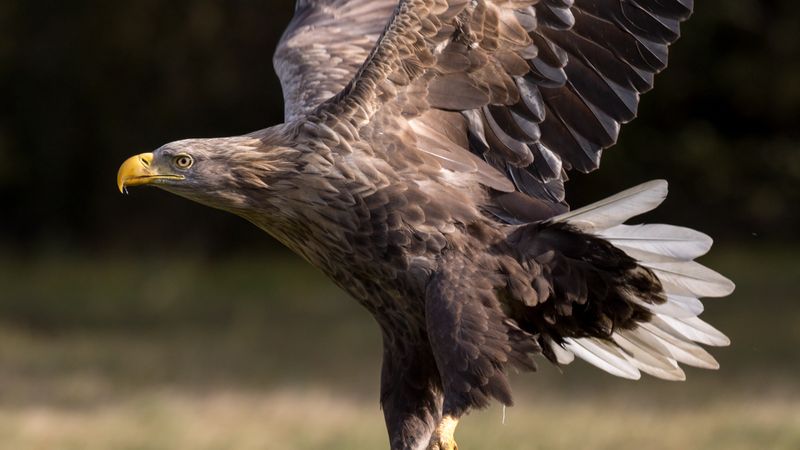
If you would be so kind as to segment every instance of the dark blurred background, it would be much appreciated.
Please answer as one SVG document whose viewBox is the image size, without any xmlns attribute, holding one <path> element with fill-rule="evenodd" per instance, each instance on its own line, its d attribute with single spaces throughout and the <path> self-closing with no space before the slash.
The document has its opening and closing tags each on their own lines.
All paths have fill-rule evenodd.
<svg viewBox="0 0 800 450">
<path fill-rule="evenodd" d="M 379 338 L 368 316 L 316 272 L 255 228 L 239 219 L 151 189 L 138 189 L 125 198 L 115 190 L 116 169 L 125 158 L 177 139 L 242 134 L 282 121 L 282 95 L 271 62 L 273 50 L 294 9 L 291 0 L 70 1 L 2 0 L 0 4 L 0 383 L 0 438 L 17 449 L 66 442 L 65 448 L 86 448 L 90 440 L 100 448 L 251 448 L 275 448 L 276 428 L 247 442 L 234 440 L 221 428 L 206 441 L 195 441 L 195 428 L 216 430 L 158 395 L 159 389 L 258 389 L 280 405 L 331 406 L 329 397 L 273 397 L 276 387 L 316 386 L 368 401 L 364 414 L 358 401 L 351 409 L 353 421 L 368 420 L 377 430 L 355 435 L 347 415 L 317 441 L 290 434 L 284 442 L 295 448 L 352 448 L 383 443 L 376 398 Z M 793 407 L 765 411 L 763 423 L 736 415 L 709 422 L 714 433 L 689 433 L 687 439 L 658 448 L 730 448 L 762 442 L 761 448 L 800 447 L 797 384 L 800 336 L 798 233 L 800 219 L 800 3 L 790 0 L 700 0 L 678 43 L 672 47 L 669 69 L 657 78 L 655 90 L 643 97 L 639 119 L 624 127 L 619 144 L 605 153 L 601 170 L 589 175 L 574 174 L 568 188 L 571 204 L 578 206 L 655 177 L 671 181 L 671 198 L 647 219 L 691 226 L 713 235 L 718 243 L 707 262 L 740 283 L 732 298 L 712 302 L 707 317 L 733 337 L 734 347 L 721 351 L 722 373 L 689 372 L 700 384 L 660 385 L 651 398 L 649 381 L 632 393 L 647 406 L 670 398 L 674 408 L 695 408 L 690 396 L 749 392 L 763 400 L 765 386 Z M 573 374 L 543 376 L 555 395 L 588 385 L 582 392 L 629 392 L 630 387 L 579 369 Z M 88 401 L 103 405 L 120 397 L 134 404 L 111 425 L 79 408 Z M 177 404 L 203 409 L 223 422 L 232 418 L 224 405 L 198 403 L 195 394 L 175 394 Z M 148 439 L 125 434 L 131 424 L 142 427 L 156 422 L 170 431 Z M 593 448 L 657 448 L 601 437 Z M 667 420 L 678 428 L 682 419 L 645 406 L 654 421 Z M 270 409 L 245 402 L 237 409 L 268 416 Z M 61 419 L 82 424 L 83 434 L 59 428 Z M 581 448 L 565 440 L 543 448 Z M 744 423 L 754 428 L 744 437 L 735 431 Z M 620 408 L 618 421 L 638 420 L 625 414 Z M 175 420 L 172 428 L 152 416 Z M 24 409 L 37 406 L 45 419 Z M 472 435 L 473 443 L 494 434 Z M 108 436 L 91 430 L 116 429 Z M 519 414 L 536 418 L 536 409 Z"/>
</svg>

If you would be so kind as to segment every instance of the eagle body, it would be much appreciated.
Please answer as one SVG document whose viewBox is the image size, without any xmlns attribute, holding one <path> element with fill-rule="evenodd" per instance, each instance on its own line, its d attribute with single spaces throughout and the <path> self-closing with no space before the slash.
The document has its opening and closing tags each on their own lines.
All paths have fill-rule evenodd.
<svg viewBox="0 0 800 450">
<path fill-rule="evenodd" d="M 704 310 L 699 298 L 726 296 L 734 290 L 731 281 L 693 261 L 711 248 L 711 238 L 697 231 L 670 225 L 625 225 L 626 220 L 656 208 L 668 194 L 665 181 L 651 181 L 573 211 L 565 201 L 564 185 L 569 170 L 596 170 L 603 150 L 616 142 L 621 124 L 634 118 L 640 94 L 651 88 L 654 75 L 666 66 L 667 51 L 693 7 L 691 0 L 301 0 L 273 60 L 284 89 L 287 122 L 242 136 L 178 141 L 126 160 L 118 173 L 118 188 L 148 184 L 249 220 L 319 268 L 374 316 L 384 336 L 380 397 L 392 449 L 456 449 L 453 434 L 459 417 L 494 400 L 512 405 L 508 371 L 535 371 L 537 358 L 565 366 L 578 357 L 615 376 L 638 380 L 642 372 L 671 381 L 686 378 L 678 363 L 714 370 L 719 365 L 699 344 L 718 346 L 730 343 L 724 335 L 697 317 Z"/>
<path fill-rule="evenodd" d="M 558 244 L 548 240 L 579 241 L 584 248 L 592 238 L 568 227 L 536 227 L 502 224 L 482 210 L 491 203 L 490 196 L 477 184 L 470 186 L 436 172 L 405 171 L 407 148 L 398 162 L 372 150 L 366 142 L 354 142 L 346 149 L 296 146 L 297 163 L 283 178 L 266 181 L 302 191 L 273 193 L 268 190 L 252 211 L 238 211 L 316 266 L 372 313 L 382 330 L 384 342 L 382 402 L 387 412 L 387 425 L 401 448 L 426 442 L 444 412 L 461 415 L 473 407 L 486 407 L 492 397 L 513 404 L 506 372 L 510 367 L 525 371 L 536 369 L 533 357 L 542 353 L 539 338 L 545 346 L 550 338 L 540 335 L 537 309 L 551 310 L 552 320 L 569 304 L 546 305 L 549 294 L 558 290 L 567 304 L 572 299 L 582 303 L 590 288 L 582 277 L 556 284 L 551 272 L 558 268 L 553 250 Z M 646 311 L 619 300 L 628 316 L 615 318 L 619 327 L 648 315 Z M 638 266 L 618 251 L 627 267 L 621 267 L 603 283 L 614 284 L 613 277 Z M 656 294 L 662 287 L 651 273 L 647 273 L 646 288 Z M 258 211 L 271 210 L 270 215 L 258 215 Z M 438 367 L 454 368 L 443 373 Z M 240 189 L 258 191 L 258 186 Z M 557 362 L 548 346 L 548 356 Z M 280 204 L 268 206 L 276 198 Z"/>
<path fill-rule="evenodd" d="M 425 314 L 425 293 L 432 275 L 438 271 L 444 252 L 452 259 L 477 260 L 483 257 L 487 268 L 499 266 L 487 257 L 492 248 L 502 244 L 512 227 L 490 219 L 481 209 L 490 201 L 485 189 L 476 182 L 472 187 L 460 180 L 443 176 L 438 172 L 419 172 L 405 158 L 410 154 L 406 149 L 393 158 L 372 149 L 369 142 L 353 142 L 346 148 L 296 145 L 289 139 L 282 144 L 298 150 L 294 169 L 286 171 L 285 178 L 273 180 L 280 195 L 264 188 L 262 201 L 235 212 L 253 222 L 320 269 L 373 314 L 383 330 L 392 341 L 413 343 L 412 348 L 427 342 Z M 274 134 L 271 129 L 256 134 Z M 258 191 L 258 186 L 242 190 Z M 271 214 L 260 214 L 269 209 Z"/>
</svg>

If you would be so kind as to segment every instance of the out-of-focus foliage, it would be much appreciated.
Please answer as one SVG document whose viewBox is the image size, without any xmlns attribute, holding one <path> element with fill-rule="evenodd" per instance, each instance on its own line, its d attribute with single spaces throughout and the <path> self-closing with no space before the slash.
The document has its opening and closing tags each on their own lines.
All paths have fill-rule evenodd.
<svg viewBox="0 0 800 450">
<path fill-rule="evenodd" d="M 302 261 L 284 257 L 166 258 L 158 254 L 143 258 L 58 256 L 0 259 L 0 449 L 176 449 L 211 450 L 258 449 L 379 449 L 388 447 L 378 402 L 381 344 L 379 329 L 367 312 Z M 539 357 L 539 372 L 512 375 L 515 406 L 504 412 L 498 404 L 486 411 L 473 411 L 459 427 L 457 437 L 462 448 L 518 450 L 541 449 L 685 450 L 800 449 L 800 358 L 800 304 L 795 300 L 800 271 L 796 258 L 797 246 L 749 249 L 723 246 L 705 262 L 736 280 L 739 289 L 728 299 L 708 299 L 703 317 L 731 337 L 732 347 L 711 349 L 722 365 L 719 372 L 687 368 L 687 382 L 673 383 L 646 377 L 637 382 L 616 378 L 578 360 L 561 371 Z"/>
<path fill-rule="evenodd" d="M 153 249 L 167 243 L 177 250 L 201 246 L 203 252 L 245 248 L 266 241 L 249 225 L 176 198 L 143 189 L 124 199 L 114 191 L 114 175 L 122 158 L 180 138 L 238 134 L 267 126 L 283 119 L 280 88 L 271 66 L 272 52 L 293 11 L 292 1 L 148 0 L 106 2 L 95 0 L 61 2 L 37 0 L 6 0 L 0 3 L 0 168 L 0 245 L 24 248 L 53 244 L 92 249 Z M 601 170 L 589 176 L 575 175 L 569 189 L 574 206 L 650 178 L 661 177 L 672 181 L 672 198 L 657 214 L 658 219 L 690 225 L 734 239 L 754 239 L 753 235 L 782 239 L 793 238 L 800 221 L 795 205 L 800 204 L 800 38 L 800 3 L 788 0 L 697 1 L 695 17 L 684 26 L 684 37 L 673 48 L 670 69 L 658 78 L 655 91 L 645 96 L 638 120 L 624 128 L 620 144 L 606 153 Z M 125 241 L 134 229 L 149 228 L 147 233 L 135 232 L 138 243 Z"/>
</svg>

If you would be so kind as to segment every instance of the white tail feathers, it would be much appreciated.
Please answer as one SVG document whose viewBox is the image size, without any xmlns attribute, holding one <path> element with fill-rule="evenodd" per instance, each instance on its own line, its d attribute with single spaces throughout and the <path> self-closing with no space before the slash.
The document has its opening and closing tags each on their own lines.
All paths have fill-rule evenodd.
<svg viewBox="0 0 800 450">
<path fill-rule="evenodd" d="M 653 210 L 663 202 L 667 195 L 668 185 L 665 180 L 653 180 L 592 204 L 552 218 L 553 222 L 567 222 L 583 231 L 591 233 L 610 228 L 621 224 L 630 218 Z"/>
<path fill-rule="evenodd" d="M 710 237 L 700 232 L 687 228 L 661 224 L 644 224 L 640 225 L 618 225 L 601 231 L 597 234 L 613 242 L 615 246 L 623 250 L 636 259 L 655 262 L 688 261 L 692 260 L 707 253 L 711 247 L 713 242 Z"/>
<path fill-rule="evenodd" d="M 669 262 L 654 262 L 640 260 L 641 265 L 651 269 L 658 277 L 667 293 L 693 297 L 723 297 L 731 294 L 736 286 L 728 279 L 714 271 L 693 261 Z"/>
<path fill-rule="evenodd" d="M 626 354 L 620 348 L 605 341 L 599 339 L 577 338 L 579 339 L 566 338 L 564 347 L 580 358 L 613 375 L 621 377 L 635 380 L 640 378 L 640 372 L 631 362 Z"/>
<path fill-rule="evenodd" d="M 614 375 L 637 380 L 642 372 L 667 380 L 682 380 L 686 377 L 678 363 L 709 369 L 717 369 L 719 365 L 713 357 L 697 343 L 712 346 L 725 346 L 730 344 L 729 339 L 722 333 L 697 317 L 704 310 L 700 297 L 723 297 L 733 292 L 735 286 L 731 281 L 714 271 L 692 260 L 709 252 L 713 239 L 702 233 L 686 228 L 663 224 L 623 225 L 628 218 L 653 210 L 667 197 L 667 181 L 655 180 L 638 186 L 588 206 L 554 217 L 553 222 L 566 222 L 582 231 L 602 237 L 652 271 L 660 280 L 667 296 L 666 303 L 655 305 L 635 298 L 631 300 L 653 312 L 652 320 L 631 330 L 618 330 L 613 333 L 611 341 L 595 338 L 567 338 L 562 346 L 552 341 L 548 342 L 561 363 L 568 363 L 574 355 Z"/>
<path fill-rule="evenodd" d="M 676 381 L 685 379 L 685 375 L 667 348 L 657 340 L 648 338 L 630 330 L 621 330 L 613 335 L 613 340 L 628 356 L 631 363 L 643 372 L 659 378 Z"/>
<path fill-rule="evenodd" d="M 730 345 L 730 341 L 728 337 L 712 326 L 697 317 L 685 318 L 678 318 L 666 316 L 656 315 L 654 321 L 659 319 L 686 338 L 696 342 L 711 346 L 726 346 Z"/>
<path fill-rule="evenodd" d="M 667 294 L 667 302 L 657 305 L 640 302 L 638 303 L 647 308 L 652 312 L 660 315 L 681 318 L 695 317 L 701 314 L 704 309 L 704 304 L 698 299 L 693 297 L 689 297 Z"/>
</svg>

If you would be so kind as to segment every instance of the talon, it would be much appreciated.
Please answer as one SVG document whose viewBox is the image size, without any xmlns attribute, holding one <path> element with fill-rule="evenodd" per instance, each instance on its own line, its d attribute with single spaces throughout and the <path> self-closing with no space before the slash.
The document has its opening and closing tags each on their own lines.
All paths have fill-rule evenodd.
<svg viewBox="0 0 800 450">
<path fill-rule="evenodd" d="M 459 420 L 451 416 L 445 416 L 439 424 L 433 434 L 429 443 L 427 450 L 458 450 L 458 446 L 454 438 L 455 429 Z"/>
</svg>

